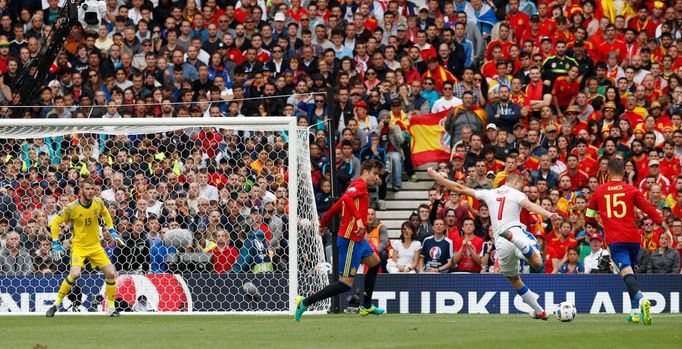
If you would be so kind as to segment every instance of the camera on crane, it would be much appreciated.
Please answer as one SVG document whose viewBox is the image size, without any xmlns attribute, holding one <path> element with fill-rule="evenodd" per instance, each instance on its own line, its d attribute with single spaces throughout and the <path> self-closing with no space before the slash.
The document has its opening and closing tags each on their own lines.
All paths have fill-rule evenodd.
<svg viewBox="0 0 682 349">
<path fill-rule="evenodd" d="M 102 18 L 106 14 L 107 10 L 105 1 L 91 0 L 84 0 L 78 7 L 78 19 L 81 24 L 85 30 L 97 31 L 100 26 Z"/>
</svg>

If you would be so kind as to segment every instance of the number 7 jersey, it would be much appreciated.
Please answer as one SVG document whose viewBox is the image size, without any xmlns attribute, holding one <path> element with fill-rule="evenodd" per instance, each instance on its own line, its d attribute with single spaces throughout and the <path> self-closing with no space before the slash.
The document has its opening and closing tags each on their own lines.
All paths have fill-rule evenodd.
<svg viewBox="0 0 682 349">
<path fill-rule="evenodd" d="M 521 201 L 527 198 L 525 194 L 509 186 L 504 185 L 496 189 L 480 190 L 475 190 L 475 194 L 476 198 L 485 202 L 488 207 L 490 213 L 491 223 L 496 237 L 501 232 L 513 226 L 517 226 L 526 227 L 520 222 L 521 209 Z"/>
<path fill-rule="evenodd" d="M 653 205 L 647 201 L 638 189 L 622 181 L 611 181 L 599 186 L 593 193 L 587 208 L 586 216 L 593 219 L 598 213 L 601 219 L 605 237 L 605 242 L 609 244 L 621 242 L 632 243 L 640 243 L 640 234 L 635 225 L 635 206 L 641 210 L 657 224 L 662 224 L 662 218 Z"/>
</svg>

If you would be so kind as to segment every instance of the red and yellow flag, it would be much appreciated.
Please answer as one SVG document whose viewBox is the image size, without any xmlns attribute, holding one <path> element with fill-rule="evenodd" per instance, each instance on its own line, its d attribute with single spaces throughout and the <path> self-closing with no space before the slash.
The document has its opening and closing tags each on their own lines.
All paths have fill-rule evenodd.
<svg viewBox="0 0 682 349">
<path fill-rule="evenodd" d="M 450 109 L 436 113 L 418 116 L 413 116 L 410 122 L 409 131 L 412 136 L 411 152 L 412 156 L 412 161 L 415 167 L 432 162 L 448 161 L 450 154 L 450 141 L 449 136 L 444 128 L 445 119 L 451 111 Z"/>
</svg>

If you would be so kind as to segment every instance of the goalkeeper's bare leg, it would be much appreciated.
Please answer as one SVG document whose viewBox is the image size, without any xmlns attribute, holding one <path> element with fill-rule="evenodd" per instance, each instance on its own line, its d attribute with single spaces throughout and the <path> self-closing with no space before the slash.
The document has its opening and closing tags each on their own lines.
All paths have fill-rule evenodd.
<svg viewBox="0 0 682 349">
<path fill-rule="evenodd" d="M 49 308 L 46 314 L 47 317 L 53 317 L 60 307 L 64 298 L 71 290 L 76 281 L 80 278 L 82 269 L 80 266 L 74 266 L 71 266 L 69 274 L 65 280 L 63 280 L 58 292 L 57 298 L 53 306 Z"/>
</svg>

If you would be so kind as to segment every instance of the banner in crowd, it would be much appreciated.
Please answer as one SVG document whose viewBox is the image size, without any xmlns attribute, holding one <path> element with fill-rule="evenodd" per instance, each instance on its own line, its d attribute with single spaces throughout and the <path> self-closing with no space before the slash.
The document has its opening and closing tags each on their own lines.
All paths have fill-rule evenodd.
<svg viewBox="0 0 682 349">
<path fill-rule="evenodd" d="M 413 165 L 417 167 L 427 163 L 433 162 L 448 161 L 450 153 L 450 137 L 444 128 L 444 121 L 452 109 L 448 109 L 437 113 L 411 117 L 409 130 L 412 137 L 411 151 Z"/>
<path fill-rule="evenodd" d="M 288 276 L 284 274 L 189 274 L 183 275 L 161 274 L 123 275 L 117 279 L 118 290 L 117 299 L 125 301 L 130 310 L 190 312 L 233 311 L 288 311 Z M 473 275 L 451 274 L 382 274 L 378 277 L 373 303 L 391 313 L 446 313 L 505 314 L 526 312 L 530 310 L 516 293 L 506 279 L 499 275 L 481 274 Z M 560 302 L 567 301 L 575 304 L 579 313 L 628 313 L 630 309 L 629 297 L 621 278 L 615 275 L 531 275 L 523 275 L 525 283 L 539 296 L 539 303 L 551 312 Z M 55 300 L 62 276 L 12 276 L 0 278 L 0 313 L 45 313 Z M 652 300 L 652 313 L 666 312 L 678 313 L 680 309 L 680 293 L 682 289 L 682 275 L 638 275 L 646 297 Z M 77 283 L 81 289 L 79 310 L 83 312 L 104 310 L 98 300 L 103 294 L 102 275 L 84 275 Z M 344 309 L 354 293 L 363 294 L 362 277 L 358 277 L 351 291 L 342 296 L 341 303 Z M 135 307 L 143 295 L 149 305 L 145 308 Z M 73 299 L 65 299 L 63 305 L 67 308 L 73 304 Z"/>
</svg>

